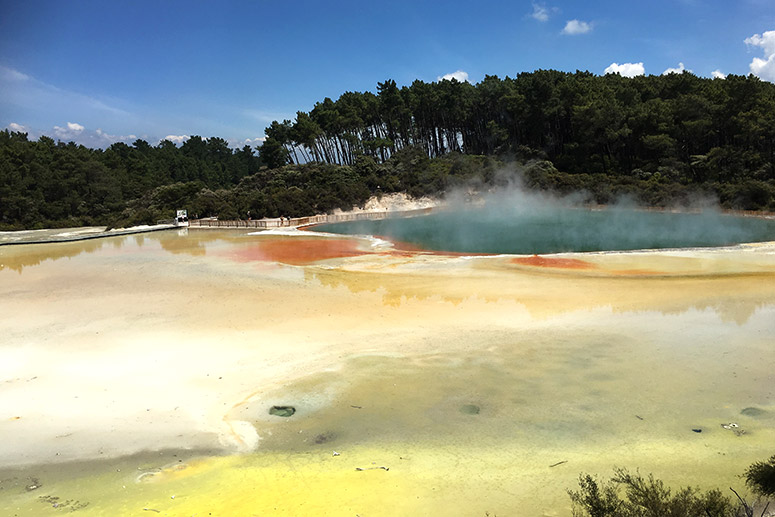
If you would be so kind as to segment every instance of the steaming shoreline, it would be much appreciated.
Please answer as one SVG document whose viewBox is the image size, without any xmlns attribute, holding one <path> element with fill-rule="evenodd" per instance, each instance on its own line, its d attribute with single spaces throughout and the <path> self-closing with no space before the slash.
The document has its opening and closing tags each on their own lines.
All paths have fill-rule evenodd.
<svg viewBox="0 0 775 517">
<path fill-rule="evenodd" d="M 345 219 L 349 216 L 362 216 L 367 220 L 369 216 L 382 217 L 387 213 L 391 216 L 405 216 L 421 210 L 431 211 L 449 206 L 451 200 L 430 197 L 412 198 L 404 193 L 397 193 L 380 196 L 372 196 L 363 206 L 347 211 L 336 209 L 329 216 L 324 214 L 294 218 L 286 225 L 281 218 L 267 218 L 256 221 L 265 225 L 256 227 L 257 231 L 272 228 L 304 229 Z M 118 228 L 109 230 L 105 227 L 82 227 L 59 229 L 20 230 L 16 231 L 0 231 L 0 246 L 28 244 L 44 244 L 56 242 L 69 242 L 167 230 L 180 228 L 174 225 L 143 225 L 126 228 Z M 697 214 L 708 210 L 724 215 L 765 219 L 775 219 L 775 212 L 728 209 L 716 207 L 658 207 L 635 206 L 626 208 L 632 211 L 683 214 Z M 242 229 L 246 227 L 243 220 L 231 221 L 220 221 L 218 226 L 204 226 L 200 224 L 208 219 L 191 220 L 191 229 Z M 602 205 L 581 203 L 576 208 L 594 211 L 603 211 L 615 209 L 617 204 Z M 487 194 L 476 193 L 468 195 L 477 203 L 486 202 Z M 300 222 L 311 218 L 330 218 L 331 220 L 309 223 Z M 528 192 L 533 195 L 544 196 L 542 192 Z"/>
</svg>

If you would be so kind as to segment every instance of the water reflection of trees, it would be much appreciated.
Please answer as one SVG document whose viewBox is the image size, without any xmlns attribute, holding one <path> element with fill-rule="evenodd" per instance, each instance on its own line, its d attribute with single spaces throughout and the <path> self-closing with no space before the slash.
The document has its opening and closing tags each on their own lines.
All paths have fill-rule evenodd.
<svg viewBox="0 0 775 517">
<path fill-rule="evenodd" d="M 65 242 L 41 244 L 35 244 L 12 246 L 5 246 L 0 249 L 0 270 L 9 269 L 21 273 L 25 267 L 37 266 L 47 260 L 55 261 L 64 258 L 72 258 L 85 253 L 92 253 L 102 249 L 108 241 L 116 248 L 122 247 L 126 243 L 127 237 L 112 237 L 103 239 L 93 239 L 71 242 Z"/>
<path fill-rule="evenodd" d="M 0 246 L 0 270 L 9 269 L 21 273 L 24 268 L 39 265 L 47 260 L 58 260 L 62 258 L 72 258 L 82 254 L 94 253 L 108 246 L 118 250 L 132 242 L 139 250 L 156 242 L 164 251 L 174 254 L 186 254 L 194 256 L 204 256 L 208 246 L 218 241 L 235 243 L 244 239 L 244 234 L 239 232 L 197 231 L 181 235 L 176 232 L 164 231 L 94 238 L 74 241 Z"/>
<path fill-rule="evenodd" d="M 182 234 L 165 232 L 162 234 L 146 234 L 148 238 L 157 240 L 164 250 L 173 254 L 186 254 L 194 256 L 205 256 L 208 247 L 220 241 L 234 244 L 245 240 L 245 235 L 243 232 L 231 230 L 222 231 L 214 230 L 197 230 L 193 231 L 185 230 L 181 230 Z"/>
<path fill-rule="evenodd" d="M 775 305 L 775 274 L 769 273 L 684 278 L 609 278 L 560 275 L 542 277 L 539 281 L 521 281 L 514 276 L 500 271 L 496 277 L 466 277 L 459 275 L 386 274 L 310 268 L 304 271 L 306 279 L 331 288 L 345 287 L 353 293 L 368 292 L 381 292 L 384 305 L 396 307 L 410 300 L 426 300 L 434 297 L 457 306 L 466 300 L 479 300 L 489 303 L 512 301 L 526 309 L 533 317 L 542 319 L 570 312 L 610 308 L 614 313 L 652 311 L 667 315 L 679 315 L 691 310 L 715 312 L 722 321 L 744 325 L 760 308 Z"/>
</svg>

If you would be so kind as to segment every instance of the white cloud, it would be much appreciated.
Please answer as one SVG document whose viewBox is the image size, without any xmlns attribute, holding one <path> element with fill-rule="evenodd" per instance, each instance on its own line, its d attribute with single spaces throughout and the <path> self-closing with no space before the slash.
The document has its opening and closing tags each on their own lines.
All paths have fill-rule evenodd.
<svg viewBox="0 0 775 517">
<path fill-rule="evenodd" d="M 775 54 L 775 31 L 767 31 L 760 35 L 756 34 L 744 40 L 745 43 L 750 46 L 759 46 L 763 48 L 767 57 Z"/>
<path fill-rule="evenodd" d="M 711 74 L 713 78 L 720 79 L 726 79 L 726 74 L 722 73 L 719 69 L 715 69 Z"/>
<path fill-rule="evenodd" d="M 12 122 L 8 124 L 7 128 L 12 131 L 15 132 L 27 133 L 28 131 L 26 127 L 17 123 L 13 122 Z"/>
<path fill-rule="evenodd" d="M 191 137 L 188 135 L 168 135 L 161 139 L 162 140 L 168 140 L 176 144 L 177 145 L 181 144 L 188 140 Z"/>
<path fill-rule="evenodd" d="M 88 129 L 82 125 L 77 123 L 68 122 L 65 127 L 58 126 L 54 126 L 52 130 L 45 130 L 40 132 L 36 132 L 36 134 L 46 135 L 64 142 L 73 142 L 91 148 L 105 148 L 116 142 L 122 142 L 130 144 L 139 138 L 136 134 L 122 135 L 116 135 L 108 133 L 99 128 L 94 131 Z M 142 136 L 141 138 L 148 140 L 148 136 Z"/>
<path fill-rule="evenodd" d="M 135 134 L 123 135 L 115 135 L 109 134 L 105 132 L 99 127 L 95 132 L 97 137 L 110 143 L 111 144 L 115 142 L 121 141 L 126 142 L 132 142 L 138 139 Z"/>
<path fill-rule="evenodd" d="M 76 140 L 79 135 L 84 131 L 85 127 L 82 125 L 77 123 L 67 122 L 66 127 L 54 126 L 53 130 L 55 137 L 64 141 Z"/>
<path fill-rule="evenodd" d="M 562 34 L 571 35 L 576 35 L 588 33 L 593 29 L 591 23 L 586 22 L 575 19 L 568 21 L 562 31 Z"/>
<path fill-rule="evenodd" d="M 437 77 L 437 81 L 450 80 L 455 79 L 460 82 L 470 82 L 469 79 L 468 73 L 461 70 L 458 70 L 453 73 L 446 74 L 442 76 Z"/>
<path fill-rule="evenodd" d="M 68 122 L 66 127 L 54 126 L 53 130 L 55 137 L 61 140 L 66 141 L 74 140 L 84 129 L 81 125 Z M 80 130 L 76 129 L 70 126 L 75 126 L 76 128 L 80 128 Z"/>
<path fill-rule="evenodd" d="M 685 72 L 692 73 L 692 70 L 688 69 L 686 69 L 683 62 L 679 62 L 679 66 L 676 68 L 667 68 L 661 75 L 677 74 L 681 74 Z"/>
<path fill-rule="evenodd" d="M 259 147 L 265 141 L 266 137 L 256 137 L 254 138 L 246 138 L 242 139 L 238 138 L 233 138 L 227 139 L 227 143 L 230 148 L 235 149 L 241 150 L 246 145 L 252 148 Z"/>
<path fill-rule="evenodd" d="M 545 5 L 538 4 L 533 2 L 533 12 L 530 17 L 542 22 L 545 22 L 549 20 L 549 12 Z"/>
<path fill-rule="evenodd" d="M 614 62 L 604 70 L 604 74 L 620 74 L 621 76 L 631 78 L 636 76 L 645 75 L 645 70 L 643 62 L 635 63 L 626 63 L 618 64 Z"/>
<path fill-rule="evenodd" d="M 766 81 L 775 82 L 775 31 L 765 31 L 761 35 L 755 34 L 743 41 L 749 46 L 756 46 L 761 47 L 764 51 L 764 59 L 756 57 L 752 61 L 749 66 L 751 73 Z"/>
</svg>

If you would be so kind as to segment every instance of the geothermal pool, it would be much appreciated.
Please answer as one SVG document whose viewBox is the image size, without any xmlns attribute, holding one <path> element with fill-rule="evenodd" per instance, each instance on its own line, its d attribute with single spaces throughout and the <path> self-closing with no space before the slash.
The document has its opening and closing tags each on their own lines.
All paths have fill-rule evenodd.
<svg viewBox="0 0 775 517">
<path fill-rule="evenodd" d="M 653 473 L 671 485 L 745 489 L 739 476 L 750 463 L 771 456 L 775 435 L 775 246 L 772 242 L 710 249 L 545 255 L 464 256 L 401 250 L 375 239 L 296 232 L 187 230 L 68 243 L 0 246 L 0 515 L 38 516 L 72 511 L 82 515 L 515 515 L 571 515 L 567 488 L 576 488 L 580 472 L 609 476 L 616 465 Z M 295 408 L 289 417 L 269 413 L 274 406 Z"/>
<path fill-rule="evenodd" d="M 453 207 L 418 217 L 398 217 L 376 220 L 361 220 L 314 226 L 314 231 L 361 235 L 377 235 L 422 249 L 467 253 L 520 254 L 657 249 L 718 246 L 775 240 L 775 219 L 769 219 L 726 215 L 712 209 L 695 213 L 675 212 L 652 212 L 623 207 L 603 209 L 558 206 L 551 203 L 521 203 L 491 203 L 483 206 Z"/>
</svg>

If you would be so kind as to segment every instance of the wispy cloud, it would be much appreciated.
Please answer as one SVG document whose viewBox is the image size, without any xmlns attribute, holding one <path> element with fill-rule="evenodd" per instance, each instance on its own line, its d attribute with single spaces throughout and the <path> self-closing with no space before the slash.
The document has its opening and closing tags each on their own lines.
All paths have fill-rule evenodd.
<svg viewBox="0 0 775 517">
<path fill-rule="evenodd" d="M 22 82 L 27 81 L 31 79 L 31 77 L 23 73 L 13 69 L 0 65 L 0 79 L 4 82 L 8 81 L 11 82 Z"/>
<path fill-rule="evenodd" d="M 764 59 L 756 57 L 753 59 L 749 66 L 751 73 L 766 81 L 775 82 L 775 31 L 767 31 L 760 34 L 756 34 L 744 40 L 747 46 L 760 47 L 764 50 Z"/>
<path fill-rule="evenodd" d="M 246 109 L 241 112 L 243 116 L 249 119 L 254 120 L 267 125 L 274 121 L 291 120 L 295 118 L 295 115 L 289 115 L 286 113 L 270 112 L 252 109 Z"/>
<path fill-rule="evenodd" d="M 536 3 L 533 3 L 533 12 L 531 15 L 531 17 L 538 21 L 545 22 L 549 21 L 549 11 L 545 5 Z"/>
<path fill-rule="evenodd" d="M 36 139 L 43 135 L 92 147 L 104 148 L 115 142 L 131 143 L 139 138 L 154 144 L 166 138 L 180 145 L 191 134 L 213 134 L 207 132 L 218 132 L 226 137 L 230 145 L 238 147 L 259 145 L 260 141 L 252 136 L 273 120 L 293 118 L 284 113 L 230 108 L 233 112 L 249 121 L 244 127 L 231 127 L 211 118 L 192 116 L 189 112 L 184 116 L 163 116 L 160 110 L 135 106 L 129 111 L 121 108 L 127 104 L 120 100 L 105 101 L 86 94 L 63 89 L 35 78 L 31 75 L 11 67 L 0 65 L 0 127 L 27 133 L 29 138 Z"/>
<path fill-rule="evenodd" d="M 437 77 L 437 81 L 451 80 L 455 79 L 460 82 L 469 82 L 469 76 L 467 72 L 461 70 L 457 70 L 457 71 L 440 76 Z"/>
<path fill-rule="evenodd" d="M 712 77 L 718 79 L 726 79 L 726 74 L 722 73 L 719 69 L 715 69 L 711 74 Z"/>
<path fill-rule="evenodd" d="M 692 73 L 692 70 L 688 69 L 686 69 L 684 64 L 683 62 L 679 62 L 679 66 L 676 68 L 666 68 L 661 75 L 677 74 L 681 74 L 685 72 Z"/>
<path fill-rule="evenodd" d="M 643 62 L 635 63 L 626 63 L 618 64 L 614 62 L 604 70 L 605 74 L 620 74 L 621 76 L 631 78 L 636 76 L 645 75 L 645 70 Z"/>
<path fill-rule="evenodd" d="M 0 65 L 0 117 L 15 120 L 7 127 L 21 127 L 33 138 L 44 135 L 65 141 L 70 141 L 89 146 L 103 147 L 110 144 L 102 134 L 85 129 L 90 123 L 94 126 L 107 121 L 116 125 L 133 125 L 140 121 L 138 117 L 120 108 L 88 95 L 63 89 L 39 80 L 32 76 L 12 68 Z M 51 126 L 51 120 L 71 120 L 64 124 Z M 116 137 L 115 142 L 124 137 Z"/>
<path fill-rule="evenodd" d="M 570 35 L 578 35 L 588 33 L 592 31 L 592 24 L 588 22 L 577 20 L 579 19 L 568 20 L 561 34 Z"/>
<path fill-rule="evenodd" d="M 20 71 L 0 65 L 0 94 L 1 99 L 0 106 L 6 105 L 29 110 L 41 111 L 43 110 L 74 113 L 95 112 L 104 117 L 106 115 L 127 117 L 132 115 L 126 111 L 87 95 L 62 89 L 56 86 L 46 83 Z"/>
<path fill-rule="evenodd" d="M 95 132 L 96 136 L 101 139 L 108 143 L 112 143 L 120 141 L 127 142 L 133 142 L 139 138 L 134 134 L 124 135 L 117 135 L 111 134 L 104 132 L 100 127 Z"/>
</svg>

